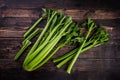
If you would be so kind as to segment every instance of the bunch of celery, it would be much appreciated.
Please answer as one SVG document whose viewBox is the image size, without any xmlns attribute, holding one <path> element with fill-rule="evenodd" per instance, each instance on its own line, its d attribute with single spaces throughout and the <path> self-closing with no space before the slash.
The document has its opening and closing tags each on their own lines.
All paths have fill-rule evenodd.
<svg viewBox="0 0 120 80">
<path fill-rule="evenodd" d="M 23 63 L 23 68 L 28 71 L 32 71 L 37 69 L 46 63 L 59 49 L 68 44 L 72 44 L 75 43 L 75 38 L 73 38 L 79 35 L 79 30 L 78 25 L 74 22 L 73 22 L 71 17 L 62 15 L 61 11 L 55 11 L 48 9 L 49 10 L 43 9 L 44 12 L 42 16 L 24 35 L 25 39 L 23 42 L 23 46 L 29 43 L 27 42 L 29 41 L 33 38 L 32 37 L 36 36 L 37 33 L 34 30 L 35 28 L 43 19 L 46 20 L 46 24 L 44 28 L 40 34 L 39 32 L 39 36 L 38 38 L 28 53 Z M 22 53 L 28 46 L 28 44 L 25 48 L 21 48 L 22 51 L 16 55 L 14 59 L 17 60 Z M 33 35 L 31 38 L 32 33 Z"/>
<path fill-rule="evenodd" d="M 31 39 L 37 35 L 38 35 L 38 39 L 35 42 L 32 47 L 29 51 L 23 63 L 23 68 L 28 71 L 32 71 L 37 69 L 39 68 L 49 61 L 56 52 L 61 48 L 66 45 L 71 45 L 75 43 L 79 43 L 79 47 L 77 47 L 71 51 L 67 53 L 66 54 L 54 59 L 53 62 L 56 63 L 58 68 L 62 67 L 65 63 L 70 62 L 69 66 L 68 64 L 67 72 L 70 73 L 72 68 L 80 54 L 94 47 L 107 43 L 109 38 L 108 35 L 108 33 L 102 28 L 97 26 L 92 19 L 89 18 L 89 19 L 82 24 L 82 29 L 78 27 L 78 24 L 74 22 L 70 16 L 64 16 L 61 11 L 56 11 L 49 9 L 42 9 L 43 11 L 42 17 L 37 20 L 33 25 L 24 35 L 24 40 L 22 43 L 22 47 L 14 58 L 14 60 L 17 60 L 27 48 L 31 43 Z M 40 34 L 40 29 L 35 27 L 43 20 L 47 21 L 46 22 L 46 24 L 44 28 Z M 84 29 L 85 31 L 85 32 L 83 31 Z"/>
<path fill-rule="evenodd" d="M 86 51 L 94 47 L 96 47 L 100 45 L 108 43 L 109 37 L 108 33 L 101 27 L 98 27 L 94 22 L 92 19 L 88 18 L 88 20 L 82 24 L 82 28 L 85 28 L 86 30 L 86 31 L 84 34 L 82 30 L 80 36 L 82 37 L 78 37 L 82 40 L 78 43 L 79 45 L 80 46 L 67 53 L 66 54 L 54 59 L 53 62 L 56 63 L 57 63 L 57 67 L 59 68 L 63 66 L 65 63 L 70 62 L 70 63 L 67 68 L 67 72 L 70 73 L 72 68 L 80 54 L 81 54 Z"/>
</svg>

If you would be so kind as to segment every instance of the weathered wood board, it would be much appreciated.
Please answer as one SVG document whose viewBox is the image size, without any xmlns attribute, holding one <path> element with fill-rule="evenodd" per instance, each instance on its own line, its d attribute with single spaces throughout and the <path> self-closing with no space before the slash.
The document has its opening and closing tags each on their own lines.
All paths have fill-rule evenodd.
<svg viewBox="0 0 120 80">
<path fill-rule="evenodd" d="M 12 80 L 16 79 L 17 80 L 25 80 L 23 79 L 30 80 L 81 80 L 120 80 L 120 31 L 120 7 L 119 3 L 120 3 L 118 0 L 90 0 L 92 1 L 84 0 L 34 0 L 0 0 L 0 80 Z M 89 16 L 93 19 L 94 19 L 96 23 L 102 26 L 109 32 L 110 36 L 109 44 L 94 48 L 90 50 L 79 56 L 79 58 L 73 68 L 71 75 L 69 75 L 62 69 L 57 69 L 54 64 L 50 61 L 44 66 L 40 69 L 36 71 L 32 72 L 27 72 L 23 70 L 21 66 L 25 56 L 27 54 L 27 50 L 26 52 L 18 62 L 15 62 L 13 59 L 15 55 L 21 47 L 21 43 L 23 39 L 23 35 L 26 30 L 38 19 L 42 12 L 41 13 L 41 8 L 44 8 L 42 7 L 49 8 L 56 10 L 60 10 L 59 9 L 63 11 L 64 15 L 68 15 L 73 17 L 74 21 L 75 21 L 79 23 L 79 24 Z M 69 50 L 70 46 L 67 46 L 63 48 L 55 55 L 58 56 Z M 39 24 L 40 29 L 44 29 L 44 23 L 40 25 Z"/>
</svg>

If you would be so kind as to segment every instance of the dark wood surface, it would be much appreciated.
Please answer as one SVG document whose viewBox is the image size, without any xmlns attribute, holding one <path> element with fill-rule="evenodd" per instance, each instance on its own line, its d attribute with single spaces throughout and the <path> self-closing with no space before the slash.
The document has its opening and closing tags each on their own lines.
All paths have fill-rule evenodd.
<svg viewBox="0 0 120 80">
<path fill-rule="evenodd" d="M 0 0 L 0 80 L 120 80 L 120 9 L 119 0 L 89 0 L 91 1 L 85 0 Z M 73 17 L 73 18 L 76 22 L 80 23 L 84 20 L 89 16 L 93 18 L 97 24 L 101 25 L 102 26 L 109 32 L 110 36 L 109 44 L 107 45 L 100 46 L 92 49 L 79 56 L 79 58 L 74 66 L 71 74 L 69 75 L 62 69 L 57 69 L 54 64 L 50 61 L 48 63 L 38 70 L 33 72 L 27 72 L 22 69 L 21 65 L 24 58 L 27 52 L 26 50 L 26 52 L 18 62 L 15 62 L 13 59 L 15 55 L 21 47 L 21 43 L 23 39 L 23 35 L 26 30 L 38 19 L 41 14 L 41 8 L 44 8 L 43 7 L 57 10 L 60 9 L 64 12 L 65 15 L 69 15 Z M 63 48 L 55 55 L 58 56 L 62 54 L 66 51 L 69 50 L 70 47 L 67 46 Z M 43 30 L 44 26 L 42 23 L 39 27 Z"/>
</svg>

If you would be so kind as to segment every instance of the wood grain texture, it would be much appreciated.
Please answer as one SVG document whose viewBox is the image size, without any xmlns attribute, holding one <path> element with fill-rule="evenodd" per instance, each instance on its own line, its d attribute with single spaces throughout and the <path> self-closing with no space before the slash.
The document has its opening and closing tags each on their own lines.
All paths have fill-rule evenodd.
<svg viewBox="0 0 120 80">
<path fill-rule="evenodd" d="M 119 49 L 120 45 L 118 45 L 114 43 L 110 43 L 109 45 L 106 45 L 94 48 L 86 52 L 80 56 L 79 57 L 79 58 L 88 59 L 119 59 L 120 57 L 119 52 L 117 52 Z M 1 38 L 0 41 L 0 45 L 1 43 L 0 48 L 1 46 L 0 51 L 1 55 L 0 56 L 1 59 L 13 59 L 13 58 L 20 48 L 21 47 L 21 43 L 23 40 L 23 38 L 16 38 L 12 37 L 14 38 Z M 56 55 L 59 56 L 72 49 L 72 47 L 66 46 L 60 50 Z M 118 40 L 118 44 L 119 42 L 120 40 Z M 105 54 L 108 53 L 110 54 Z M 116 49 L 113 49 L 114 48 Z"/>
<path fill-rule="evenodd" d="M 25 80 L 23 79 L 30 80 L 81 80 L 120 80 L 120 76 L 119 78 L 120 72 L 120 37 L 119 33 L 120 29 L 120 8 L 119 1 L 117 0 L 89 0 L 91 1 L 85 0 L 58 0 L 60 1 L 54 0 L 4 0 L 0 0 L 0 80 Z M 108 33 L 109 31 L 110 37 L 109 44 L 107 45 L 100 46 L 87 51 L 79 57 L 74 67 L 73 68 L 72 72 L 69 76 L 64 70 L 64 68 L 68 65 L 66 65 L 61 69 L 57 69 L 54 64 L 50 61 L 41 68 L 36 71 L 32 72 L 26 72 L 21 66 L 24 59 L 31 46 L 26 50 L 21 58 L 17 63 L 13 59 L 15 55 L 19 50 L 21 47 L 21 43 L 23 39 L 23 35 L 28 28 L 31 27 L 34 22 L 40 17 L 42 12 L 41 9 L 43 7 L 52 9 L 57 10 L 62 10 L 64 14 L 65 15 L 72 16 L 73 20 L 79 23 L 80 24 L 86 19 L 90 16 L 93 20 L 94 19 L 97 24 L 105 28 Z M 70 49 L 75 46 L 69 47 L 71 46 L 65 46 L 64 48 L 60 49 L 54 57 L 60 56 L 61 55 L 70 50 Z M 44 28 L 45 22 L 44 22 L 37 26 L 42 30 Z M 35 40 L 34 38 L 33 43 Z"/>
</svg>

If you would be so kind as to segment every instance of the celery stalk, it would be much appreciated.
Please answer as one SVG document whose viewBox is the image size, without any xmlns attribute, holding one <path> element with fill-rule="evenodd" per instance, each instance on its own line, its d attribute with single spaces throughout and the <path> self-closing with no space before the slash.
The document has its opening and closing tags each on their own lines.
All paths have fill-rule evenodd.
<svg viewBox="0 0 120 80">
<path fill-rule="evenodd" d="M 29 40 L 26 40 L 24 44 L 20 50 L 19 51 L 14 58 L 14 60 L 18 60 L 18 59 L 22 54 L 25 50 L 31 43 Z"/>
</svg>

